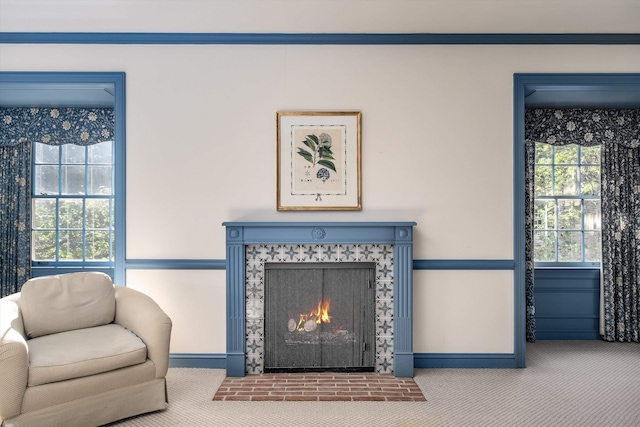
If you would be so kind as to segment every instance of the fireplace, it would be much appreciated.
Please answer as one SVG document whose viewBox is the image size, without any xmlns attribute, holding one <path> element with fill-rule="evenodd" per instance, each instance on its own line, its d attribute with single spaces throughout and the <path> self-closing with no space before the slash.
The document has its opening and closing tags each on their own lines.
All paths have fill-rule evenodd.
<svg viewBox="0 0 640 427">
<path fill-rule="evenodd" d="M 372 298 L 371 311 L 366 326 L 374 331 L 362 332 L 360 324 L 338 327 L 325 325 L 316 327 L 317 339 L 308 333 L 306 340 L 325 340 L 324 345 L 296 342 L 304 339 L 300 336 L 289 336 L 289 345 L 298 346 L 298 352 L 306 348 L 305 362 L 292 361 L 296 356 L 288 357 L 286 364 L 301 365 L 284 367 L 305 370 L 314 370 L 317 357 L 331 365 L 337 364 L 331 359 L 336 351 L 325 347 L 350 338 L 352 333 L 374 334 L 371 342 L 359 336 L 348 351 L 345 345 L 340 356 L 342 366 L 330 366 L 332 370 L 348 369 L 367 370 L 383 373 L 392 373 L 396 376 L 413 376 L 412 321 L 412 227 L 416 224 L 411 222 L 349 222 L 301 223 L 267 222 L 226 222 L 227 232 L 227 376 L 240 376 L 263 373 L 282 366 L 274 366 L 268 337 L 277 330 L 284 337 L 289 327 L 289 320 L 306 316 L 305 323 L 313 307 L 285 308 L 284 320 L 275 320 L 278 326 L 269 326 L 272 294 L 268 291 L 272 272 L 299 268 L 303 271 L 334 264 L 336 271 L 350 267 L 360 270 L 371 269 L 374 279 L 370 289 L 374 295 L 348 296 L 349 304 L 353 304 L 352 298 Z M 309 305 L 324 305 L 321 297 Z M 363 360 L 356 365 L 352 362 L 358 358 Z"/>
<path fill-rule="evenodd" d="M 265 263 L 264 344 L 264 372 L 320 372 L 324 371 L 357 372 L 373 372 L 375 356 L 375 263 Z"/>
</svg>

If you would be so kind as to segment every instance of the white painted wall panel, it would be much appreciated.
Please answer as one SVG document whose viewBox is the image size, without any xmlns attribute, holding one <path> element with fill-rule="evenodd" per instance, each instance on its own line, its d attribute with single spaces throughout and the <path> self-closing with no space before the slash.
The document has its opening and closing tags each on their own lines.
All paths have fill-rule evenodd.
<svg viewBox="0 0 640 427">
<path fill-rule="evenodd" d="M 225 332 L 226 318 L 225 287 L 225 271 L 215 271 L 183 270 L 179 271 L 165 270 L 128 270 L 126 276 L 127 286 L 151 296 L 172 320 L 172 331 L 170 351 L 174 353 L 215 353 L 222 354 L 226 352 L 226 336 Z"/>
<path fill-rule="evenodd" d="M 416 271 L 414 275 L 414 352 L 419 353 L 514 353 L 513 271 Z"/>
</svg>

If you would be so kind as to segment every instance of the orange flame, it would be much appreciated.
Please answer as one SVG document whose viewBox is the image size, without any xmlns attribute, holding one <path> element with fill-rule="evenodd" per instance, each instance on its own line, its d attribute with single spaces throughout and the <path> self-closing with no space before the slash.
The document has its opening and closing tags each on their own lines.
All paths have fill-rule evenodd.
<svg viewBox="0 0 640 427">
<path fill-rule="evenodd" d="M 316 309 L 310 313 L 309 317 L 316 320 L 314 321 L 318 324 L 325 323 L 330 323 L 330 318 L 329 314 L 330 302 L 329 300 L 318 300 L 318 304 Z"/>
<path fill-rule="evenodd" d="M 301 314 L 296 329 L 300 331 L 304 331 L 304 324 L 310 320 L 317 324 L 330 323 L 331 319 L 329 315 L 330 301 L 321 299 L 319 300 L 316 308 L 312 310 L 309 314 Z"/>
</svg>

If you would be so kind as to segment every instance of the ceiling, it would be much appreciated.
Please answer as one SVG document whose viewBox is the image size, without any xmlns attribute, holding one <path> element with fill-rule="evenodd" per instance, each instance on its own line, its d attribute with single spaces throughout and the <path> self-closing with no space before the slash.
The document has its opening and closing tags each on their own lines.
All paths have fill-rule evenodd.
<svg viewBox="0 0 640 427">
<path fill-rule="evenodd" d="M 102 108 L 114 106 L 114 84 L 84 83 L 24 83 L 0 82 L 0 107 L 52 107 L 89 107 Z"/>
</svg>

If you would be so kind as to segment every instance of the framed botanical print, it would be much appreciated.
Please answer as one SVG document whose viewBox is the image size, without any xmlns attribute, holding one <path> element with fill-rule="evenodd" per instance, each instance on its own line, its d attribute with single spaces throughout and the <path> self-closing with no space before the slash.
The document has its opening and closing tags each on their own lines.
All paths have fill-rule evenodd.
<svg viewBox="0 0 640 427">
<path fill-rule="evenodd" d="M 277 112 L 277 210 L 361 210 L 361 161 L 360 157 L 361 133 L 361 112 Z"/>
</svg>

